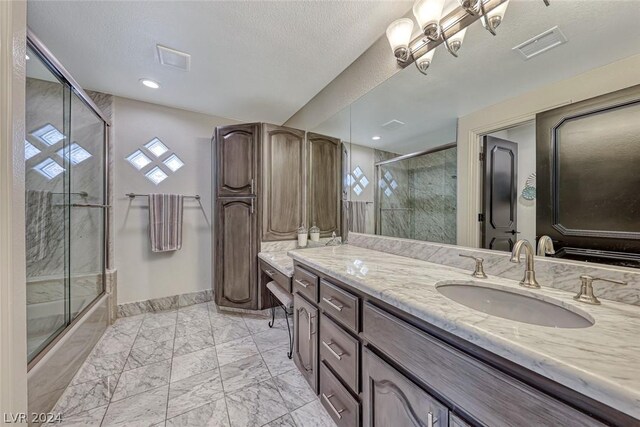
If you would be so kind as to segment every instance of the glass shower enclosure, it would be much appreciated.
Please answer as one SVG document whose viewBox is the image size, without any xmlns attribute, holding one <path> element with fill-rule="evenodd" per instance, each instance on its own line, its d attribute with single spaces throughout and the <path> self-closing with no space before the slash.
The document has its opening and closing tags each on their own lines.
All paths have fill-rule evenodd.
<svg viewBox="0 0 640 427">
<path fill-rule="evenodd" d="M 376 234 L 387 236 L 452 244 L 456 244 L 457 150 L 455 144 L 449 144 L 428 151 L 394 158 L 376 163 L 376 180 L 378 184 L 376 195 Z"/>
<path fill-rule="evenodd" d="M 106 260 L 105 244 L 107 207 L 107 183 L 106 178 L 108 121 L 87 95 L 35 36 L 29 33 L 27 54 L 25 154 L 25 196 L 27 291 L 27 328 L 28 358 L 30 363 L 74 322 L 104 291 Z"/>
</svg>

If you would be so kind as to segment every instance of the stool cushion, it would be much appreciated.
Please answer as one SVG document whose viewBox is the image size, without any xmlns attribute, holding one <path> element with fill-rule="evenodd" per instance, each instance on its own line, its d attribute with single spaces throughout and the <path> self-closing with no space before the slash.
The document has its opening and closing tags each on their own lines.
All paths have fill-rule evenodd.
<svg viewBox="0 0 640 427">
<path fill-rule="evenodd" d="M 275 281 L 271 281 L 267 283 L 266 287 L 276 298 L 283 305 L 288 308 L 290 307 L 293 301 L 292 295 L 283 288 L 277 283 Z"/>
</svg>

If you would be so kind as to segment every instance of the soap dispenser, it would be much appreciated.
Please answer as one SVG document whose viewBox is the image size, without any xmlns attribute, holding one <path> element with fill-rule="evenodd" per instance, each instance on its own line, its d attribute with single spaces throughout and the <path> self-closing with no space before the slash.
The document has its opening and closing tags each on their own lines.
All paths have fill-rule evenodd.
<svg viewBox="0 0 640 427">
<path fill-rule="evenodd" d="M 320 229 L 315 224 L 310 228 L 309 232 L 310 234 L 310 238 L 312 242 L 319 242 L 320 238 Z"/>
<path fill-rule="evenodd" d="M 308 231 L 304 225 L 301 225 L 298 229 L 298 246 L 299 248 L 303 248 L 307 246 L 308 235 Z"/>
</svg>

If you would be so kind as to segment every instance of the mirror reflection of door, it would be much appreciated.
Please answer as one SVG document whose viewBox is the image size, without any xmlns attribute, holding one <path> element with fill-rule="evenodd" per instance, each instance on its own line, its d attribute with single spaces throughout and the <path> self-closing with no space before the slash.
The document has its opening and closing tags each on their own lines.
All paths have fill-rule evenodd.
<svg viewBox="0 0 640 427">
<path fill-rule="evenodd" d="M 517 187 L 518 147 L 516 143 L 491 136 L 483 136 L 483 162 L 484 174 L 482 244 L 482 248 L 505 251 L 511 251 L 517 239 Z"/>
</svg>

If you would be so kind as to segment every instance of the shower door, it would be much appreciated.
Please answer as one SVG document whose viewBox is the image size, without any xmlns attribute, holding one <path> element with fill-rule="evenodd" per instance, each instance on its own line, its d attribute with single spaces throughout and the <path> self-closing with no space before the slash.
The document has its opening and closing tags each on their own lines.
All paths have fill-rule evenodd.
<svg viewBox="0 0 640 427">
<path fill-rule="evenodd" d="M 71 324 L 74 319 L 103 292 L 105 264 L 105 137 L 106 124 L 83 99 L 70 81 L 42 47 L 29 40 L 27 53 L 25 155 L 25 223 L 27 286 L 27 327 L 28 361 L 32 361 Z"/>
</svg>

